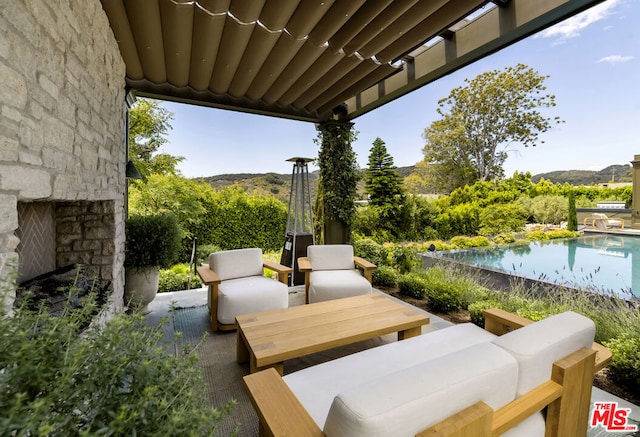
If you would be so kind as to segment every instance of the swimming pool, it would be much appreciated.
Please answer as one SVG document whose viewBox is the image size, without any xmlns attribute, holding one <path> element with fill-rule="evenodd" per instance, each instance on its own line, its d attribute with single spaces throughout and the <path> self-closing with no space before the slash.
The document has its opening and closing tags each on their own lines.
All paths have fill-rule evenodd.
<svg viewBox="0 0 640 437">
<path fill-rule="evenodd" d="M 589 289 L 597 291 L 612 292 L 626 298 L 632 294 L 640 297 L 640 237 L 598 234 L 576 238 L 540 241 L 473 249 L 437 252 L 436 257 L 452 260 L 459 263 L 524 278 L 572 287 Z"/>
</svg>

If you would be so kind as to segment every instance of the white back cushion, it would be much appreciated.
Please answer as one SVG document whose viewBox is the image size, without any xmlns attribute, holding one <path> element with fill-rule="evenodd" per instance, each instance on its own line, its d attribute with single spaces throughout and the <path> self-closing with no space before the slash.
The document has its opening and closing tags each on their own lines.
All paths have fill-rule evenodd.
<svg viewBox="0 0 640 437">
<path fill-rule="evenodd" d="M 342 392 L 333 401 L 324 428 L 324 433 L 329 437 L 374 437 L 391 436 L 396 437 L 411 436 L 461 410 L 482 400 L 495 410 L 514 400 L 518 374 L 517 363 L 510 354 L 490 343 L 482 343 L 422 363 L 413 367 L 389 374 L 376 380 Z"/>
<path fill-rule="evenodd" d="M 491 341 L 496 345 L 502 348 L 514 356 L 519 365 L 518 396 L 523 394 L 541 384 L 550 378 L 553 363 L 558 360 L 582 348 L 591 348 L 595 334 L 595 326 L 592 320 L 576 313 L 568 311 L 545 319 L 506 334 Z"/>
<path fill-rule="evenodd" d="M 310 245 L 307 249 L 307 254 L 313 270 L 331 270 L 354 269 L 354 255 L 353 246 L 349 245 L 342 245 L 336 244 L 334 245 Z"/>
<path fill-rule="evenodd" d="M 377 379 L 392 373 L 401 371 L 419 364 L 479 343 L 490 343 L 496 336 L 471 323 L 463 323 L 400 341 L 396 341 L 306 368 L 284 376 L 283 379 L 322 430 L 333 400 L 340 393 L 361 385 L 376 384 Z"/>
<path fill-rule="evenodd" d="M 209 265 L 210 269 L 216 272 L 222 281 L 229 279 L 259 275 L 263 276 L 262 250 L 259 248 L 248 248 L 246 249 L 238 249 L 212 253 L 209 257 Z"/>
</svg>

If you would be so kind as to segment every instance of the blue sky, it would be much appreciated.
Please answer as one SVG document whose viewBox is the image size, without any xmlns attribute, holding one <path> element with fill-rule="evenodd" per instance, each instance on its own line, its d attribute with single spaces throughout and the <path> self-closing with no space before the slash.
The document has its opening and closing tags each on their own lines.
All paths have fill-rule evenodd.
<svg viewBox="0 0 640 437">
<path fill-rule="evenodd" d="M 598 170 L 612 164 L 628 164 L 640 150 L 640 0 L 608 0 L 598 6 L 460 70 L 354 120 L 358 138 L 353 145 L 360 167 L 365 168 L 373 141 L 380 136 L 397 166 L 410 166 L 423 159 L 423 130 L 439 117 L 436 111 L 438 100 L 448 96 L 451 90 L 485 71 L 497 70 L 523 63 L 550 77 L 545 81 L 549 92 L 555 95 L 557 106 L 551 115 L 559 115 L 566 122 L 539 137 L 545 142 L 534 147 L 513 147 L 505 164 L 505 171 L 508 176 L 517 171 L 529 171 L 534 174 L 557 170 L 580 169 Z M 162 151 L 185 158 L 178 168 L 185 177 L 209 176 L 227 173 L 290 173 L 293 165 L 285 160 L 294 156 L 317 157 L 315 125 L 309 123 L 167 102 L 162 102 L 163 106 L 173 113 L 172 127 Z"/>
</svg>

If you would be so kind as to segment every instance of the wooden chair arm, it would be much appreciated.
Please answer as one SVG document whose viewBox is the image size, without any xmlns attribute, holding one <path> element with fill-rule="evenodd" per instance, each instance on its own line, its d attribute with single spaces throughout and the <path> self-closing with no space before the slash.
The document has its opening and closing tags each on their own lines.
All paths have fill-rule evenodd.
<svg viewBox="0 0 640 437">
<path fill-rule="evenodd" d="M 354 261 L 355 265 L 363 269 L 363 276 L 372 284 L 372 271 L 378 267 L 376 265 L 358 256 L 354 256 Z"/>
<path fill-rule="evenodd" d="M 357 266 L 362 268 L 366 270 L 369 269 L 369 270 L 373 270 L 377 268 L 377 265 L 374 264 L 368 261 L 363 258 L 356 256 L 354 256 L 354 261 Z"/>
<path fill-rule="evenodd" d="M 596 373 L 608 366 L 612 359 L 612 353 L 609 349 L 602 345 L 598 343 L 594 342 L 592 345 L 592 349 L 596 351 L 595 363 L 594 368 L 594 373 Z"/>
<path fill-rule="evenodd" d="M 485 330 L 497 335 L 502 335 L 510 330 L 517 329 L 535 322 L 498 308 L 493 308 L 483 311 L 485 319 Z M 611 362 L 612 354 L 610 350 L 601 344 L 594 342 L 592 345 L 592 350 L 596 351 L 596 357 L 594 373 L 596 373 L 604 368 Z"/>
<path fill-rule="evenodd" d="M 501 435 L 527 418 L 541 410 L 554 401 L 560 398 L 563 392 L 563 387 L 555 381 L 549 380 L 506 405 L 495 412 L 493 418 L 493 435 Z"/>
<path fill-rule="evenodd" d="M 298 268 L 300 272 L 304 272 L 311 271 L 312 267 L 310 261 L 308 257 L 299 257 L 298 260 Z"/>
<path fill-rule="evenodd" d="M 212 285 L 216 283 L 220 283 L 221 281 L 217 273 L 209 268 L 209 264 L 203 264 L 197 267 L 196 270 L 198 275 L 201 279 L 205 285 Z"/>
<path fill-rule="evenodd" d="M 260 436 L 272 436 L 321 437 L 325 435 L 273 367 L 265 370 L 245 376 L 243 380 L 251 401 L 258 415 L 260 422 Z"/>
<path fill-rule="evenodd" d="M 464 436 L 485 437 L 502 435 L 530 416 L 547 407 L 547 435 L 557 437 L 572 435 L 583 435 L 587 433 L 575 433 L 582 427 L 586 427 L 587 417 L 583 417 L 585 422 L 576 428 L 574 422 L 582 422 L 582 418 L 575 410 L 588 414 L 589 398 L 584 397 L 591 380 L 588 372 L 593 362 L 593 351 L 583 348 L 559 360 L 554 363 L 551 378 L 537 387 L 517 398 L 494 412 L 486 404 L 479 402 L 460 412 L 417 434 L 420 437 L 434 436 L 445 437 L 457 437 Z M 489 423 L 488 428 L 486 423 L 487 419 Z M 460 429 L 466 430 L 460 433 Z"/>
<path fill-rule="evenodd" d="M 485 320 L 485 330 L 486 330 L 496 335 L 502 335 L 511 330 L 517 329 L 535 322 L 525 318 L 498 308 L 491 308 L 493 309 L 484 310 L 483 312 Z"/>
<path fill-rule="evenodd" d="M 269 260 L 263 259 L 263 267 L 264 267 L 277 273 L 278 275 L 278 280 L 286 285 L 288 282 L 288 275 L 292 273 L 292 268 L 285 266 L 275 262 Z"/>
</svg>

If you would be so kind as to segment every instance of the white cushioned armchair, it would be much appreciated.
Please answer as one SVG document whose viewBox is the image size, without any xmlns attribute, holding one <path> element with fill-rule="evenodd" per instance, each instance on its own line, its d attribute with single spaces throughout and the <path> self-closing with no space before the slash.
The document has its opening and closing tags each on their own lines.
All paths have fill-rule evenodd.
<svg viewBox="0 0 640 437">
<path fill-rule="evenodd" d="M 236 328 L 236 315 L 284 308 L 288 308 L 288 293 L 287 278 L 293 269 L 262 258 L 262 250 L 258 248 L 247 248 L 216 252 L 209 255 L 209 264 L 203 264 L 197 268 L 197 272 L 205 284 L 209 287 L 208 296 L 208 303 L 211 329 L 215 331 L 220 330 L 231 330 Z M 264 276 L 263 267 L 275 271 L 278 275 L 278 281 Z"/>
<path fill-rule="evenodd" d="M 282 377 L 272 368 L 244 377 L 245 385 L 260 419 L 261 435 L 282 436 L 372 437 L 445 436 L 487 437 L 501 435 L 512 437 L 562 437 L 586 435 L 593 374 L 607 365 L 611 358 L 611 352 L 594 342 L 595 327 L 591 320 L 575 313 L 566 312 L 535 323 L 495 308 L 485 313 L 485 331 L 472 324 L 461 324 L 370 349 L 300 370 Z M 496 335 L 517 328 L 501 336 Z"/>
<path fill-rule="evenodd" d="M 305 273 L 305 285 L 306 303 L 312 303 L 372 293 L 372 272 L 377 266 L 360 257 L 354 256 L 353 246 L 344 244 L 334 244 L 330 245 L 310 245 L 307 249 L 307 257 L 298 258 L 298 267 L 300 271 Z M 355 266 L 363 268 L 363 275 L 358 271 Z"/>
</svg>

